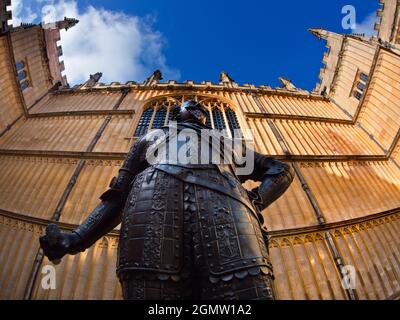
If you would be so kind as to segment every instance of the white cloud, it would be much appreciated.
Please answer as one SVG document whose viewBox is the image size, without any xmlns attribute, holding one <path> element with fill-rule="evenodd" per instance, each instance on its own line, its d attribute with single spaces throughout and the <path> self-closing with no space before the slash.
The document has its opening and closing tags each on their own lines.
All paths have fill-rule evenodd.
<svg viewBox="0 0 400 320">
<path fill-rule="evenodd" d="M 19 26 L 21 22 L 28 23 L 32 23 L 36 18 L 37 20 L 38 16 L 35 12 L 33 12 L 30 1 L 16 0 L 12 0 L 10 9 L 11 8 L 13 15 L 13 17 L 11 21 L 11 24 L 15 26 Z"/>
<path fill-rule="evenodd" d="M 56 1 L 38 0 L 17 0 L 17 11 L 16 20 L 20 19 L 21 9 L 22 4 L 36 2 L 36 10 L 41 16 L 43 22 L 51 22 L 57 20 L 62 20 L 65 16 L 78 19 L 80 22 L 74 27 L 61 33 L 61 44 L 63 48 L 63 57 L 67 77 L 70 84 L 82 83 L 88 79 L 89 75 L 98 72 L 103 72 L 102 82 L 120 81 L 125 82 L 129 80 L 140 81 L 146 78 L 156 69 L 160 69 L 166 79 L 174 79 L 178 80 L 180 76 L 179 71 L 171 68 L 167 65 L 166 58 L 162 52 L 166 42 L 162 34 L 158 31 L 153 30 L 152 19 L 129 15 L 119 12 L 109 11 L 102 8 L 96 8 L 90 5 L 84 8 L 79 8 L 75 0 L 60 0 Z"/>
<path fill-rule="evenodd" d="M 374 26 L 378 19 L 376 12 L 369 14 L 361 23 L 357 23 L 356 27 L 357 28 L 353 29 L 352 33 L 363 34 L 368 37 L 376 35 L 376 31 L 374 30 Z"/>
</svg>

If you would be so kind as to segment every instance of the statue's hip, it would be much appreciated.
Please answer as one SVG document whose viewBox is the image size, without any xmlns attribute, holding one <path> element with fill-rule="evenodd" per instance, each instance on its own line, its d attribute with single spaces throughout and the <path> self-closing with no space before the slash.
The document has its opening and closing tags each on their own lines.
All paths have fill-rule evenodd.
<svg viewBox="0 0 400 320">
<path fill-rule="evenodd" d="M 132 186 L 123 214 L 117 270 L 119 274 L 130 271 L 139 271 L 153 272 L 164 277 L 174 277 L 185 270 L 184 259 L 184 247 L 192 246 L 195 252 L 190 258 L 194 267 L 203 270 L 216 279 L 232 274 L 242 275 L 250 270 L 254 273 L 260 272 L 272 274 L 272 268 L 269 260 L 267 246 L 264 240 L 259 222 L 253 211 L 245 189 L 232 177 L 232 181 L 215 168 L 169 168 L 164 167 L 150 167 L 137 176 Z"/>
</svg>

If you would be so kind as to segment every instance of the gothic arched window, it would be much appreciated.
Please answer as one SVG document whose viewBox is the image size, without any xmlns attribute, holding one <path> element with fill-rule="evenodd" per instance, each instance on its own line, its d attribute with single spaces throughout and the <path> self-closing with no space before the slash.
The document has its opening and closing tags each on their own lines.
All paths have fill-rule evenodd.
<svg viewBox="0 0 400 320">
<path fill-rule="evenodd" d="M 153 113 L 153 109 L 151 108 L 147 108 L 143 113 L 140 119 L 134 135 L 137 137 L 140 137 L 146 134 L 150 125 Z"/>
<path fill-rule="evenodd" d="M 239 122 L 236 113 L 228 104 L 217 99 L 207 98 L 205 99 L 200 96 L 184 95 L 180 96 L 174 97 L 167 97 L 152 101 L 142 115 L 135 132 L 135 136 L 139 137 L 147 133 L 148 129 L 160 129 L 173 120 L 174 109 L 185 101 L 192 100 L 200 101 L 208 111 L 207 122 L 207 126 L 212 127 L 218 130 L 226 130 L 234 138 L 234 130 L 240 130 Z"/>
<path fill-rule="evenodd" d="M 239 122 L 236 114 L 234 110 L 226 103 L 216 100 L 211 100 L 211 99 L 203 101 L 204 106 L 208 109 L 212 118 L 212 126 L 209 120 L 208 124 L 218 130 L 224 130 L 229 129 L 228 132 L 233 138 L 235 135 L 235 130 L 240 130 Z"/>
</svg>

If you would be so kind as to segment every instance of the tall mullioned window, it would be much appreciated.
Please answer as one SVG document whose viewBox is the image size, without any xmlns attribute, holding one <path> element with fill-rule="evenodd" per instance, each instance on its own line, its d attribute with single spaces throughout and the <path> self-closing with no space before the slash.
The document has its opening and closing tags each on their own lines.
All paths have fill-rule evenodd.
<svg viewBox="0 0 400 320">
<path fill-rule="evenodd" d="M 174 109 L 185 101 L 190 100 L 196 100 L 201 102 L 207 109 L 209 111 L 207 119 L 207 126 L 220 130 L 227 130 L 231 136 L 235 136 L 235 130 L 241 130 L 238 118 L 235 112 L 227 103 L 214 99 L 197 96 L 188 95 L 186 96 L 168 97 L 153 101 L 145 110 L 140 119 L 135 132 L 135 137 L 140 137 L 147 133 L 149 129 L 158 129 L 163 127 L 173 120 Z"/>
<path fill-rule="evenodd" d="M 360 72 L 358 72 L 355 82 L 353 87 L 352 94 L 357 100 L 361 100 L 365 92 L 369 77 L 366 73 Z"/>
<path fill-rule="evenodd" d="M 25 62 L 23 61 L 18 61 L 17 63 L 16 61 L 17 78 L 20 84 L 21 90 L 23 91 L 27 89 L 30 85 L 30 81 L 28 75 L 27 67 Z"/>
</svg>

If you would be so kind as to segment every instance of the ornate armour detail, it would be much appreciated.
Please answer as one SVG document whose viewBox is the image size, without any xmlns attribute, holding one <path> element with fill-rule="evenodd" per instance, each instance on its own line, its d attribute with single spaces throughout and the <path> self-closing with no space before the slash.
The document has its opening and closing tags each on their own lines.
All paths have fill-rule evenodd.
<svg viewBox="0 0 400 320">
<path fill-rule="evenodd" d="M 167 274 L 176 274 L 181 270 L 183 225 L 182 195 L 183 187 L 182 182 L 164 173 L 149 167 L 137 176 L 134 182 L 125 207 L 120 240 L 118 273 L 128 270 L 143 270 L 159 272 Z"/>
<path fill-rule="evenodd" d="M 272 267 L 268 257 L 268 253 L 259 222 L 253 212 L 241 202 L 235 199 L 246 196 L 246 190 L 236 187 L 237 195 L 228 196 L 220 192 L 201 186 L 183 181 L 165 172 L 150 167 L 136 177 L 124 211 L 120 242 L 118 274 L 131 270 L 144 270 L 166 275 L 175 275 L 181 272 L 184 259 L 182 246 L 193 246 L 194 250 L 193 264 L 196 268 L 205 269 L 214 283 L 221 277 L 226 279 L 231 276 L 244 277 L 248 274 L 258 274 L 261 270 L 266 274 L 272 275 Z M 208 180 L 228 189 L 229 182 L 216 169 L 198 170 L 191 169 L 193 176 Z"/>
</svg>

